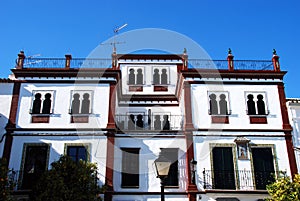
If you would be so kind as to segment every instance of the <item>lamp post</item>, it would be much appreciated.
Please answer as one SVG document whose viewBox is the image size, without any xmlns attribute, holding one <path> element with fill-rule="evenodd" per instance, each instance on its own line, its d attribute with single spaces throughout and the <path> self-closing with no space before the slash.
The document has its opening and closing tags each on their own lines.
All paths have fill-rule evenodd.
<svg viewBox="0 0 300 201">
<path fill-rule="evenodd" d="M 193 157 L 190 162 L 191 177 L 191 182 L 192 184 L 196 184 L 196 177 L 195 173 L 196 171 L 197 161 L 193 160 L 195 159 Z"/>
<path fill-rule="evenodd" d="M 164 181 L 165 179 L 168 175 L 171 164 L 170 160 L 169 160 L 160 154 L 159 155 L 159 156 L 154 162 L 157 174 L 157 177 L 160 178 L 161 182 L 161 201 L 165 201 L 164 194 Z"/>
</svg>

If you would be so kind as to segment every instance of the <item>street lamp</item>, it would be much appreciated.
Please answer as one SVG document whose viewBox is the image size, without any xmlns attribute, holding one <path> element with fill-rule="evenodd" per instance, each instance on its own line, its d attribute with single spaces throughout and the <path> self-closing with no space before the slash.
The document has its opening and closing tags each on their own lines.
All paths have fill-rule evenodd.
<svg viewBox="0 0 300 201">
<path fill-rule="evenodd" d="M 193 160 L 195 159 L 193 157 L 190 162 L 191 177 L 191 182 L 192 184 L 196 184 L 196 175 L 195 174 L 197 166 L 197 161 Z"/>
<path fill-rule="evenodd" d="M 161 201 L 165 201 L 164 196 L 164 181 L 165 179 L 168 175 L 171 164 L 171 161 L 166 158 L 160 154 L 159 155 L 159 156 L 154 162 L 157 174 L 157 177 L 161 179 Z"/>
</svg>

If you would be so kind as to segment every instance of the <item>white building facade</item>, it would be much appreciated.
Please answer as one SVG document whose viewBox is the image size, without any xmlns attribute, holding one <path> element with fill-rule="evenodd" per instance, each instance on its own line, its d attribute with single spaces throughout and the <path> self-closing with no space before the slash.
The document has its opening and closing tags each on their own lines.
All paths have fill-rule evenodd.
<svg viewBox="0 0 300 201">
<path fill-rule="evenodd" d="M 1 112 L 7 117 L 7 121 L 3 121 L 3 139 L 0 145 L 1 154 L 9 160 L 9 168 L 18 170 L 18 183 L 17 190 L 30 190 L 40 175 L 44 171 L 63 154 L 68 155 L 75 160 L 84 160 L 97 163 L 100 185 L 107 185 L 107 191 L 103 194 L 106 201 L 151 201 L 160 200 L 160 181 L 156 176 L 154 162 L 160 155 L 172 162 L 168 176 L 164 182 L 166 200 L 173 201 L 218 200 L 234 200 L 253 201 L 267 197 L 266 185 L 272 180 L 272 175 L 284 170 L 289 176 L 298 173 L 292 143 L 291 127 L 285 102 L 283 79 L 285 72 L 280 70 L 278 56 L 274 55 L 271 61 L 235 61 L 230 53 L 225 61 L 204 61 L 200 59 L 189 59 L 186 53 L 178 55 L 164 54 L 140 54 L 118 55 L 114 53 L 111 59 L 72 59 L 71 55 L 66 55 L 65 59 L 29 59 L 21 51 L 16 68 L 12 70 L 16 79 L 5 86 L 6 93 L 0 96 L 5 99 L 6 111 Z"/>
<path fill-rule="evenodd" d="M 298 171 L 299 174 L 300 162 L 300 99 L 292 98 L 288 98 L 287 101 L 287 105 L 289 116 L 290 122 L 293 129 L 292 133 L 293 137 L 294 148 L 297 165 Z"/>
</svg>

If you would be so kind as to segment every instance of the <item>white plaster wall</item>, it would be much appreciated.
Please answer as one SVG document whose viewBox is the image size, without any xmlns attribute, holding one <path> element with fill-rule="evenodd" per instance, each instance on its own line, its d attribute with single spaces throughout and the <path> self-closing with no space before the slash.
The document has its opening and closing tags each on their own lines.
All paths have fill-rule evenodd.
<svg viewBox="0 0 300 201">
<path fill-rule="evenodd" d="M 19 108 L 17 118 L 17 127 L 22 128 L 106 128 L 107 124 L 109 107 L 109 84 L 75 84 L 77 85 L 69 84 L 58 84 L 54 83 L 48 84 L 23 83 L 21 86 Z M 50 117 L 50 123 L 31 123 L 31 117 L 30 110 L 32 103 L 32 90 L 55 90 L 55 95 L 53 104 L 54 108 L 54 113 Z M 89 123 L 70 123 L 70 116 L 69 112 L 71 101 L 71 90 L 93 90 L 93 100 L 91 100 L 93 114 L 89 115 Z"/>
<path fill-rule="evenodd" d="M 193 121 L 196 128 L 204 128 L 235 129 L 282 129 L 282 121 L 279 98 L 278 93 L 277 85 L 246 85 L 248 84 L 240 85 L 229 85 L 225 83 L 223 85 L 203 84 L 196 84 L 192 85 L 191 92 L 191 98 L 193 111 Z M 229 117 L 229 124 L 211 124 L 211 117 L 208 113 L 209 108 L 209 104 L 208 91 L 225 91 L 229 92 L 229 96 L 230 106 L 232 113 Z M 246 112 L 247 108 L 245 92 L 266 92 L 267 100 L 264 100 L 268 107 L 270 113 L 267 117 L 268 124 L 250 124 L 249 117 Z"/>
<path fill-rule="evenodd" d="M 6 132 L 5 127 L 8 122 L 11 105 L 12 95 L 13 87 L 13 83 L 0 83 L 0 140 L 2 137 Z M 1 144 L 0 142 L 0 157 L 2 157 L 5 140 L 5 137 L 2 142 Z"/>
<path fill-rule="evenodd" d="M 107 141 L 105 136 L 67 136 L 67 132 L 65 136 L 19 136 L 15 135 L 13 141 L 11 153 L 11 157 L 9 167 L 15 170 L 21 170 L 21 165 L 23 152 L 23 148 L 25 143 L 46 143 L 50 145 L 49 161 L 48 168 L 51 168 L 51 163 L 59 159 L 60 155 L 64 154 L 65 144 L 70 143 L 74 143 L 83 144 L 81 143 L 89 144 L 90 152 L 90 162 L 97 163 L 98 167 L 98 175 L 100 179 L 100 183 L 104 184 L 105 180 L 106 160 L 106 153 Z"/>
<path fill-rule="evenodd" d="M 170 192 L 185 191 L 186 187 L 186 154 L 186 144 L 184 138 L 151 138 L 129 137 L 124 138 L 116 138 L 115 141 L 114 178 L 114 191 L 122 191 L 126 192 L 130 191 L 137 192 L 135 191 L 148 192 L 160 192 L 160 179 L 156 178 L 154 164 L 154 160 L 157 159 L 160 152 L 160 148 L 179 148 L 178 157 L 178 169 L 179 188 L 166 188 L 165 191 Z M 138 189 L 134 188 L 121 188 L 121 181 L 122 159 L 122 153 L 120 148 L 140 148 L 139 166 L 140 178 L 139 177 L 140 184 Z"/>
<path fill-rule="evenodd" d="M 156 95 L 163 94 L 175 94 L 175 92 L 178 74 L 177 76 L 177 65 L 173 64 L 174 65 L 160 64 L 140 64 L 136 63 L 134 64 L 121 64 L 120 67 L 122 74 L 122 89 L 124 94 L 147 94 L 151 95 L 158 94 Z M 127 72 L 130 67 L 136 67 L 140 67 L 144 69 L 144 80 L 143 91 L 141 92 L 131 92 L 129 91 L 128 80 L 128 76 Z M 160 92 L 154 91 L 153 84 L 152 86 L 153 76 L 153 68 L 156 67 L 169 68 L 169 71 L 168 80 L 170 84 L 168 86 L 168 91 L 166 92 Z"/>
<path fill-rule="evenodd" d="M 203 170 L 212 170 L 212 165 L 211 161 L 212 161 L 210 149 L 210 145 L 218 143 L 219 144 L 230 144 L 233 148 L 234 146 L 235 154 L 233 158 L 235 165 L 235 170 L 252 170 L 252 162 L 250 149 L 248 149 L 248 156 L 249 160 L 239 160 L 237 155 L 236 144 L 234 142 L 235 136 L 229 136 L 235 134 L 230 132 L 223 132 L 223 134 L 228 136 L 194 136 L 194 144 L 195 160 L 198 160 L 197 167 L 197 183 L 199 188 L 203 190 L 203 173 L 202 175 Z M 249 146 L 254 145 L 274 145 L 275 149 L 273 154 L 274 158 L 276 156 L 274 163 L 275 171 L 286 171 L 287 175 L 291 175 L 290 171 L 289 162 L 286 145 L 284 137 L 266 137 L 246 136 L 250 140 Z M 261 132 L 262 135 L 275 134 L 270 132 L 266 133 Z"/>
<path fill-rule="evenodd" d="M 287 106 L 288 110 L 289 118 L 290 123 L 293 129 L 292 133 L 293 137 L 293 143 L 295 148 L 299 148 L 295 150 L 295 155 L 298 171 L 299 174 L 300 172 L 300 149 L 299 151 L 300 145 L 300 102 L 298 103 L 287 102 Z"/>
</svg>

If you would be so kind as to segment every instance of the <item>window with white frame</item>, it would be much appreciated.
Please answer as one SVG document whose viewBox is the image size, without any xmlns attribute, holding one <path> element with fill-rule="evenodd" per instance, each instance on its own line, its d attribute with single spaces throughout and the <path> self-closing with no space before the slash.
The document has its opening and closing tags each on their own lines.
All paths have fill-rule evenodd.
<svg viewBox="0 0 300 201">
<path fill-rule="evenodd" d="M 136 66 L 132 67 L 128 67 L 128 85 L 144 85 L 144 67 L 140 66 Z"/>
<path fill-rule="evenodd" d="M 89 90 L 72 90 L 71 93 L 70 112 L 70 114 L 74 115 L 85 114 L 91 114 L 92 112 L 92 105 L 93 95 L 93 91 Z"/>
<path fill-rule="evenodd" d="M 154 66 L 152 72 L 153 70 L 153 74 L 152 83 L 155 85 L 168 85 L 170 83 L 169 78 L 169 69 L 168 67 L 164 67 Z"/>
<path fill-rule="evenodd" d="M 208 94 L 209 112 L 210 115 L 227 115 L 231 114 L 230 106 L 229 101 L 229 93 L 226 91 L 209 91 Z"/>
<path fill-rule="evenodd" d="M 129 112 L 131 113 L 127 113 L 127 129 L 130 130 L 137 130 L 144 129 L 147 122 L 147 120 L 145 114 L 142 112 Z"/>
<path fill-rule="evenodd" d="M 266 92 L 245 92 L 245 94 L 247 113 L 249 115 L 268 115 L 269 113 L 267 101 L 267 97 Z"/>
<path fill-rule="evenodd" d="M 54 103 L 54 99 L 55 91 L 43 90 L 35 90 L 33 91 L 32 92 L 32 102 L 30 112 L 32 114 L 51 114 L 53 113 Z"/>
<path fill-rule="evenodd" d="M 153 129 L 156 130 L 170 130 L 171 128 L 171 114 L 169 113 L 153 113 L 152 117 L 153 119 Z"/>
<path fill-rule="evenodd" d="M 140 148 L 121 148 L 122 152 L 122 165 L 121 182 L 121 186 L 124 188 L 138 188 L 139 186 L 139 156 Z"/>
<path fill-rule="evenodd" d="M 81 160 L 84 161 L 89 161 L 89 144 L 66 144 L 65 147 L 65 154 L 70 157 L 71 157 L 73 161 L 77 163 L 78 162 Z"/>
</svg>

